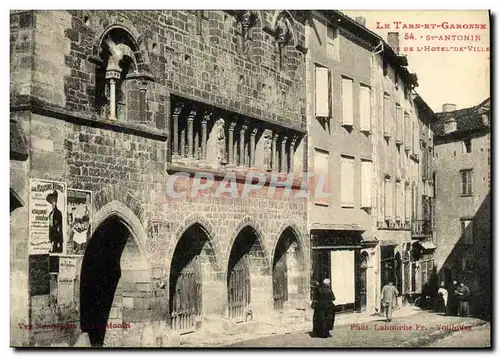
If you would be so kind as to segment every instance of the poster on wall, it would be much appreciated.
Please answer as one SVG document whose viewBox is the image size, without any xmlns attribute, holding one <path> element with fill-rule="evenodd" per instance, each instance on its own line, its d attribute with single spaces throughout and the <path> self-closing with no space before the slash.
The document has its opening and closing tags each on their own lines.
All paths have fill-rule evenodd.
<svg viewBox="0 0 500 357">
<path fill-rule="evenodd" d="M 61 254 L 65 252 L 64 247 L 64 233 L 66 230 L 66 222 L 63 218 L 66 214 L 66 199 L 67 191 L 65 183 L 38 179 L 30 179 L 29 206 L 29 254 L 45 254 L 49 253 L 56 254 Z"/>
<path fill-rule="evenodd" d="M 84 254 L 86 245 L 90 237 L 91 229 L 92 195 L 90 191 L 72 189 L 68 189 L 67 198 L 67 222 L 68 230 L 66 246 L 67 246 L 67 254 L 81 255 Z"/>
</svg>

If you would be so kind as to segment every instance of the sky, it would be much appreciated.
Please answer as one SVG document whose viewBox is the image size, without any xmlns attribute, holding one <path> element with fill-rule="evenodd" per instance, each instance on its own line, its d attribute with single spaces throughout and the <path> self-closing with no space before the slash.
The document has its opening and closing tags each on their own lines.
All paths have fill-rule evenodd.
<svg viewBox="0 0 500 357">
<path fill-rule="evenodd" d="M 345 14 L 351 17 L 362 16 L 366 18 L 366 26 L 386 40 L 388 32 L 399 32 L 401 54 L 407 54 L 409 64 L 408 69 L 412 72 L 416 72 L 419 80 L 419 87 L 415 89 L 435 112 L 441 112 L 443 103 L 457 104 L 457 109 L 470 107 L 478 104 L 490 96 L 489 76 L 490 74 L 489 51 L 474 51 L 454 52 L 416 51 L 426 46 L 437 47 L 473 46 L 482 48 L 489 47 L 490 40 L 489 35 L 490 28 L 489 21 L 489 15 L 487 11 L 468 11 L 458 10 L 436 11 L 420 11 L 416 10 L 390 11 L 340 10 Z M 485 24 L 487 29 L 445 29 L 441 28 L 429 29 L 416 29 L 402 28 L 403 24 L 441 24 L 445 22 L 452 24 Z M 443 35 L 456 35 L 456 41 L 436 38 L 427 40 L 427 36 L 440 36 Z M 457 40 L 458 36 L 475 37 L 475 41 Z M 387 23 L 391 29 L 381 29 Z M 408 50 L 409 46 L 413 48 L 412 52 Z M 398 29 L 396 22 L 400 22 Z"/>
</svg>

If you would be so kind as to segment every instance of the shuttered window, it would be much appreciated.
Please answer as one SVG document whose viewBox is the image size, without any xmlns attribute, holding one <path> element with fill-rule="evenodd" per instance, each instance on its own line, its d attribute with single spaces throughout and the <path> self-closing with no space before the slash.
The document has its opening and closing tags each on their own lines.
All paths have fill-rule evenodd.
<svg viewBox="0 0 500 357">
<path fill-rule="evenodd" d="M 367 131 L 367 132 L 371 131 L 371 91 L 369 87 L 361 85 L 360 88 L 360 130 L 363 131 Z"/>
<path fill-rule="evenodd" d="M 342 78 L 342 125 L 353 126 L 353 80 L 348 78 Z"/>
<path fill-rule="evenodd" d="M 392 133 L 391 126 L 392 114 L 391 116 L 390 97 L 388 94 L 384 94 L 384 115 L 383 119 L 384 135 L 388 137 L 391 137 Z"/>
<path fill-rule="evenodd" d="M 354 159 L 352 158 L 342 157 L 341 160 L 341 205 L 344 207 L 354 207 Z"/>
<path fill-rule="evenodd" d="M 403 137 L 404 119 L 402 112 L 403 112 L 401 106 L 398 104 L 396 104 L 396 133 L 397 131 L 396 140 L 400 143 L 404 142 L 403 141 Z"/>
<path fill-rule="evenodd" d="M 384 194 L 385 206 L 384 204 L 385 218 L 387 220 L 391 220 L 394 216 L 393 198 L 393 194 L 394 188 L 391 180 L 387 178 L 384 182 Z"/>
<path fill-rule="evenodd" d="M 361 164 L 361 207 L 366 208 L 372 208 L 372 162 L 368 161 L 362 161 Z"/>
<path fill-rule="evenodd" d="M 331 116 L 331 88 L 330 71 L 325 67 L 315 66 L 315 111 L 316 117 L 327 117 Z"/>
<path fill-rule="evenodd" d="M 321 197 L 316 194 L 317 189 L 319 185 L 322 185 L 322 191 L 327 194 L 329 191 L 328 179 L 329 181 L 328 173 L 328 169 L 329 153 L 326 151 L 318 149 L 315 149 L 314 156 L 314 183 L 313 187 L 314 200 L 315 204 L 323 206 L 327 206 L 329 203 L 328 197 Z"/>
</svg>

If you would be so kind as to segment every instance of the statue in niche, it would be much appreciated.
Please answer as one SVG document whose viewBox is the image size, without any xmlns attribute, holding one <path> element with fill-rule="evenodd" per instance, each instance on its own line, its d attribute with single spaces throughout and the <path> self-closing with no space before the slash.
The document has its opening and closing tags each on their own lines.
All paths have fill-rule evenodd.
<svg viewBox="0 0 500 357">
<path fill-rule="evenodd" d="M 282 16 L 277 20 L 275 32 L 277 41 L 281 44 L 285 44 L 288 40 L 290 30 L 289 29 L 287 22 L 286 22 L 284 17 Z"/>
<path fill-rule="evenodd" d="M 225 122 L 223 118 L 219 118 L 216 124 L 216 135 L 217 143 L 216 141 L 217 149 L 217 161 L 220 163 L 225 162 L 225 149 L 226 145 L 225 130 L 224 126 Z"/>
<path fill-rule="evenodd" d="M 270 131 L 266 131 L 264 135 L 264 164 L 265 168 L 270 168 L 271 166 L 271 160 L 272 140 L 272 134 Z"/>
<path fill-rule="evenodd" d="M 121 71 L 120 65 L 120 61 L 126 56 L 133 60 L 134 60 L 134 54 L 131 48 L 127 45 L 123 43 L 117 44 L 108 36 L 106 37 L 105 43 L 108 48 L 110 52 L 110 56 L 108 62 L 107 70 Z"/>
</svg>

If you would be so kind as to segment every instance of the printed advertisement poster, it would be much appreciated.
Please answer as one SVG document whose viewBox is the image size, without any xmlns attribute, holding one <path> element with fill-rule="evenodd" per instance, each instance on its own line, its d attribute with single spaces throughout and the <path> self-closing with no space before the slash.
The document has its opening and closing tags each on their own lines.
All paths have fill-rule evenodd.
<svg viewBox="0 0 500 357">
<path fill-rule="evenodd" d="M 67 191 L 65 183 L 46 180 L 32 179 L 30 182 L 29 205 L 29 254 L 44 254 L 51 253 L 60 254 L 65 252 L 64 241 L 64 234 L 66 227 L 66 222 L 63 218 L 66 214 L 66 199 Z"/>
<path fill-rule="evenodd" d="M 68 189 L 67 200 L 67 218 L 68 230 L 67 239 L 65 239 L 67 248 L 67 254 L 84 254 L 86 245 L 90 236 L 91 228 L 90 224 L 91 220 L 92 205 L 91 192 L 82 190 Z"/>
</svg>

